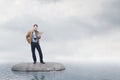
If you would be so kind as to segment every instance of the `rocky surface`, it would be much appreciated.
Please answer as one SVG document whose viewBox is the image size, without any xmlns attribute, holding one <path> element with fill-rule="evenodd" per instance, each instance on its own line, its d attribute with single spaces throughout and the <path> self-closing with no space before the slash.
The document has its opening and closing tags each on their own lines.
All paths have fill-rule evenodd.
<svg viewBox="0 0 120 80">
<path fill-rule="evenodd" d="M 65 70 L 65 69 L 64 65 L 60 63 L 50 62 L 46 62 L 45 64 L 37 63 L 36 64 L 30 63 L 21 63 L 17 64 L 12 67 L 12 71 L 19 71 L 32 72 L 36 72 L 41 71 L 39 72 L 52 71 L 60 71 Z"/>
</svg>

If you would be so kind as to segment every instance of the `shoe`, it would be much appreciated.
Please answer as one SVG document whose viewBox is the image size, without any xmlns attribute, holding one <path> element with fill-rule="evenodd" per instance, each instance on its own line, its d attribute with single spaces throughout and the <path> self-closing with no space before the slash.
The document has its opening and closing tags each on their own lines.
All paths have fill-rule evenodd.
<svg viewBox="0 0 120 80">
<path fill-rule="evenodd" d="M 45 62 L 41 62 L 39 63 L 45 64 Z"/>
<path fill-rule="evenodd" d="M 33 64 L 36 64 L 36 62 L 33 62 Z"/>
</svg>

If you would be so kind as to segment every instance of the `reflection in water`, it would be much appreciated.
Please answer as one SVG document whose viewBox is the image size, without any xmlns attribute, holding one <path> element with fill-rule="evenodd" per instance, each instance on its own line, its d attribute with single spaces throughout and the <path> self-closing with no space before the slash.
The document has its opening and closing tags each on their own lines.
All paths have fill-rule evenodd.
<svg viewBox="0 0 120 80">
<path fill-rule="evenodd" d="M 59 80 L 58 77 L 59 76 L 62 76 L 60 74 L 62 73 L 60 72 L 36 72 L 38 73 L 35 72 L 33 73 L 32 74 L 32 78 L 29 80 Z M 57 77 L 56 78 L 56 76 L 57 76 Z M 59 78 L 60 78 L 61 77 L 59 77 Z"/>
<path fill-rule="evenodd" d="M 49 72 L 14 72 L 13 70 L 13 74 L 17 75 L 15 76 L 18 77 L 23 80 L 62 80 L 62 75 L 63 71 L 55 72 L 57 71 Z"/>
<path fill-rule="evenodd" d="M 45 80 L 45 75 L 37 76 L 39 75 L 35 74 L 37 75 L 33 74 L 33 78 L 30 80 Z"/>
</svg>

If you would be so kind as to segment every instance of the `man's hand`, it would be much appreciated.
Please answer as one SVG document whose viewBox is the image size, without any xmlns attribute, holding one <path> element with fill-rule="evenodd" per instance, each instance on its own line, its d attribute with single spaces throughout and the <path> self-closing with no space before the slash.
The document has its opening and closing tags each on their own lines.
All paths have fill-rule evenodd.
<svg viewBox="0 0 120 80">
<path fill-rule="evenodd" d="M 40 32 L 40 34 L 43 34 L 43 32 Z"/>
</svg>

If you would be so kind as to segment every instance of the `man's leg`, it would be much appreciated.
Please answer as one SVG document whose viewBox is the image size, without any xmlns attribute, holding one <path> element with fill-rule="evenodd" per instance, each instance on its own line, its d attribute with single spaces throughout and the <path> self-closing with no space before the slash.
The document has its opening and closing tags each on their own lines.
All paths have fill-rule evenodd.
<svg viewBox="0 0 120 80">
<path fill-rule="evenodd" d="M 41 49 L 39 44 L 37 42 L 37 46 L 36 47 L 39 53 L 40 62 L 43 63 L 44 63 L 43 58 L 42 50 Z"/>
<path fill-rule="evenodd" d="M 36 59 L 35 50 L 35 44 L 33 43 L 31 43 L 31 47 L 32 55 L 34 63 L 35 64 L 36 63 Z"/>
</svg>

